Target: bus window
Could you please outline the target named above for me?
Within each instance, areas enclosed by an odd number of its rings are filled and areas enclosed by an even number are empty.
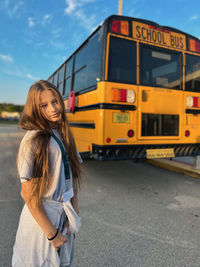
[[[75,92],[79,92],[82,90],[95,86],[98,83],[96,82],[101,80],[101,70],[102,48],[102,33],[103,32],[99,31],[94,35],[92,36],[84,46],[80,48],[80,49],[75,56],[74,78],[74,90]]]
[[[64,64],[59,70],[58,85],[58,89],[61,93],[62,95],[63,91],[63,80],[64,68]]]
[[[87,88],[96,85],[101,79],[101,65],[102,59],[102,37],[103,31],[101,30],[99,30],[96,34],[89,39],[88,48],[89,58],[88,56],[87,71],[87,79],[86,86]]]
[[[74,75],[74,91],[77,92],[81,90],[82,89],[86,88],[86,83],[87,75],[86,70],[88,55],[88,47],[87,43],[76,53],[75,58]]]
[[[49,79],[49,82],[52,83],[53,83],[53,77],[52,75]]]
[[[186,55],[186,74],[185,81],[186,79],[185,88],[188,91],[200,92],[200,58],[199,56],[191,55]]]
[[[110,41],[109,60],[108,75],[108,79],[109,81],[125,83],[129,83],[133,84],[136,83],[136,44],[135,42],[124,39],[113,37],[111,35]]]
[[[156,114],[155,114],[142,113],[142,136],[178,136],[179,134],[179,116],[177,115]]]
[[[173,89],[181,89],[181,53],[175,53],[171,51],[148,46],[141,46],[140,74],[141,84],[145,85],[163,87]]]
[[[53,76],[53,83],[56,87],[57,85],[57,71]]]
[[[73,59],[74,58],[70,58],[70,60],[66,62],[65,80],[64,95],[67,95],[68,96],[71,90],[72,75]]]

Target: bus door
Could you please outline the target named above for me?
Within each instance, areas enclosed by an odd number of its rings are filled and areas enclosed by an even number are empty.
[[[152,143],[152,139],[155,143],[165,143],[164,140],[168,140],[168,142],[180,139],[180,135],[181,129],[180,130],[181,120],[181,116],[183,97],[182,92],[175,90],[168,89],[164,88],[159,88],[143,86],[139,86],[138,117],[138,139],[141,140]]]

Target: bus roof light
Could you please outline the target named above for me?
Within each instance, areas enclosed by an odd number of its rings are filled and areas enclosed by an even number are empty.
[[[155,26],[151,25],[149,25],[149,28],[154,29],[155,29]]]
[[[164,30],[165,33],[170,33],[168,34],[172,33],[168,30]]]
[[[111,26],[111,31],[115,33],[120,33],[120,21],[118,20],[113,20]]]
[[[200,52],[200,42],[193,39],[189,39],[189,47],[190,51],[196,52]]]
[[[155,29],[157,30],[160,31],[164,31],[160,28]]]
[[[199,52],[200,52],[200,42],[198,41],[196,41],[196,51]]]
[[[121,23],[121,34],[123,34],[129,36],[129,25],[128,21],[121,21],[120,25]]]
[[[196,49],[195,40],[193,39],[189,39],[190,49],[189,47],[190,51],[195,51]]]
[[[120,89],[120,102],[126,102],[127,100],[127,90],[123,89]]]

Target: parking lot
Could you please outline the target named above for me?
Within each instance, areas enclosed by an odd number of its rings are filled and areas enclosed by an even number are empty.
[[[80,214],[82,218],[82,229],[76,238],[75,267],[120,267],[124,266],[131,267],[168,266],[166,267],[200,266],[199,244],[200,240],[200,180],[189,177],[185,175],[174,173],[148,164],[144,161],[137,163],[129,161],[120,161],[102,162],[90,160],[83,163],[84,172],[82,189],[79,195]],[[20,197],[20,188],[15,165],[17,150],[22,134],[15,126],[8,126],[0,125],[0,216],[1,220],[0,229],[0,266],[5,267],[11,266],[12,249],[20,213],[23,203]]]

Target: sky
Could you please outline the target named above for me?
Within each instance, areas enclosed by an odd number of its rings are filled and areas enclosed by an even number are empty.
[[[40,79],[47,79],[81,44],[93,31],[102,22],[109,16],[118,13],[118,0],[15,0],[0,0],[0,103],[4,102],[18,104],[25,104],[28,90],[31,85],[36,81]],[[200,38],[200,0],[129,0],[123,0],[123,7],[122,14],[126,16],[135,17],[150,20],[159,24],[176,28]]]

